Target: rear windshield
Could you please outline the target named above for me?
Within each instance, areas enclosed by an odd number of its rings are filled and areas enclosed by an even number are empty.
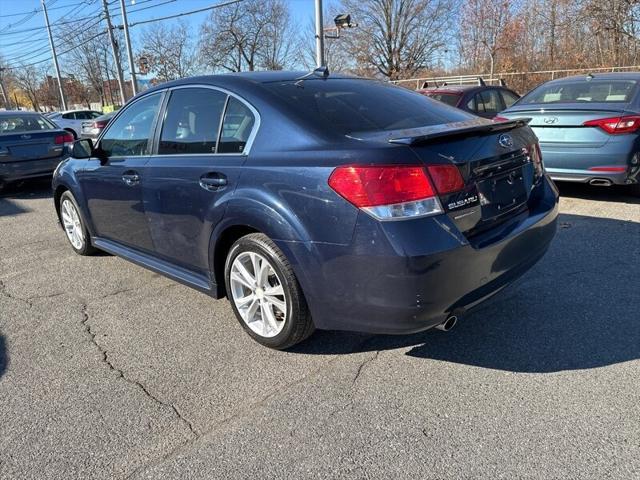
[[[16,114],[14,115],[0,115],[0,134],[8,134],[33,131],[47,130],[51,130],[56,128],[51,122],[40,115],[26,115]]]
[[[565,82],[540,86],[522,98],[518,105],[527,104],[573,103],[629,103],[632,99],[637,86],[637,81],[633,80],[599,80],[595,79],[589,80],[584,79],[571,82]]]
[[[434,102],[423,95],[403,88],[373,80],[351,79],[331,79],[325,80],[312,78],[296,82],[292,81],[265,83],[264,87],[276,95],[297,115],[327,131],[339,134],[349,134],[421,127],[466,120],[470,119],[471,115],[438,102]]]
[[[460,98],[460,94],[448,93],[428,93],[427,96],[451,106],[456,106]]]

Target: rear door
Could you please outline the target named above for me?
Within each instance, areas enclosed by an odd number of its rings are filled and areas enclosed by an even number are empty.
[[[257,112],[244,101],[218,89],[207,87],[184,87],[173,89],[167,101],[162,123],[157,130],[158,141],[153,155],[145,167],[142,182],[148,222],[157,255],[163,259],[183,268],[205,274],[209,271],[209,244],[212,231],[224,215],[227,196],[231,195],[237,184],[250,147],[257,121]]]
[[[107,128],[98,145],[99,150],[103,153],[103,159],[93,158],[87,160],[85,167],[77,173],[97,236],[140,250],[153,251],[153,246],[143,204],[142,183],[143,168],[149,159],[154,131],[164,92],[157,92],[145,96],[127,105]]]

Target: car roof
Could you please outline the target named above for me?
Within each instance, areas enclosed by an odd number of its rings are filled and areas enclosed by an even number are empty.
[[[21,110],[0,110],[0,115],[32,115],[41,116],[42,114],[38,112]]]
[[[547,83],[558,83],[573,82],[577,80],[586,80],[587,76],[589,75],[595,80],[603,79],[610,80],[636,80],[640,81],[640,72],[608,72],[606,73],[597,73],[593,74],[571,76],[557,79],[546,82]]]
[[[298,80],[305,76],[309,80],[317,80],[323,78],[319,75],[308,75],[313,72],[303,71],[261,71],[259,72],[237,72],[220,74],[189,77],[160,84],[139,94],[140,95],[177,86],[198,84],[215,86],[225,88],[243,87],[248,90],[253,86],[269,83],[293,81]],[[327,79],[351,79],[372,80],[367,78],[335,73],[330,73]]]

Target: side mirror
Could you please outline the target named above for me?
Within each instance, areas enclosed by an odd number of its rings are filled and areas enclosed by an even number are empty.
[[[71,150],[71,154],[73,158],[79,159],[83,159],[90,158],[94,152],[93,143],[91,139],[82,139],[74,141]]]

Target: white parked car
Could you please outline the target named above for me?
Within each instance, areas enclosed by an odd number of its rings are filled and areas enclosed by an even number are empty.
[[[59,127],[70,132],[74,135],[74,138],[79,138],[81,134],[83,122],[97,118],[103,114],[100,112],[89,110],[71,110],[73,111],[56,112],[47,115],[47,118],[54,122]]]

